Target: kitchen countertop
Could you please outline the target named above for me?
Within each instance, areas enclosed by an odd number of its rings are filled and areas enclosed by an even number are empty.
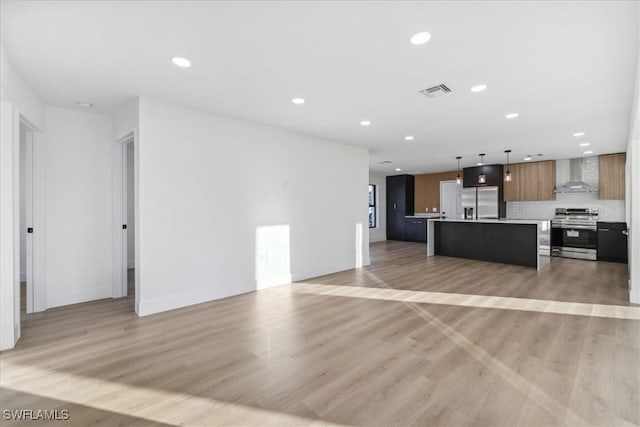
[[[427,213],[425,214],[419,214],[409,215],[405,215],[405,218],[426,218],[430,219],[435,218],[439,218],[441,214],[437,213]]]
[[[468,219],[446,218],[430,218],[434,221],[451,222],[481,223],[519,224],[534,224],[536,225],[544,223],[549,223],[551,220],[527,219]]]

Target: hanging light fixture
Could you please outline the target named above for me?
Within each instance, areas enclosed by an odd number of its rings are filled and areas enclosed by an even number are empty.
[[[481,172],[478,176],[478,183],[481,184],[485,184],[486,182],[486,176],[485,174]],[[477,166],[481,166],[485,163],[483,163],[483,158],[485,155],[486,154],[483,153],[479,154],[480,160],[480,161]]]
[[[512,175],[509,169],[509,153],[512,151],[510,150],[505,150],[504,152],[506,153],[507,157],[507,169],[505,173],[504,180],[507,182],[511,182],[512,180]]]
[[[461,184],[462,182],[462,178],[460,172],[460,161],[462,157],[460,156],[458,156],[456,157],[457,161],[457,171],[456,182],[457,184]]]

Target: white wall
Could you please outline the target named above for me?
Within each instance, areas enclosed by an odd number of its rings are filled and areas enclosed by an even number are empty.
[[[378,216],[377,227],[369,229],[369,238],[370,242],[382,241],[386,240],[386,176],[383,174],[370,172],[369,177],[369,183],[376,185],[377,191],[377,210]]]
[[[139,109],[138,98],[137,98],[119,107],[113,116],[113,139],[115,140],[125,136],[138,126],[139,118]]]
[[[364,149],[175,106],[147,98],[141,98],[137,169],[139,193],[136,242],[139,256],[136,267],[140,274],[138,314],[143,315],[255,290],[259,286],[267,286],[338,271],[369,263],[367,220],[368,152]]]
[[[46,222],[47,237],[46,244],[46,279],[48,307],[52,307],[112,296],[111,278],[112,216],[112,171],[111,158],[113,124],[109,117],[55,107],[46,107],[46,114]]]
[[[127,267],[130,269],[135,267],[135,211],[134,172],[134,143],[129,143],[127,146],[127,241],[127,249],[128,263]]]
[[[0,44],[0,78],[3,95],[7,97],[12,104],[19,109],[21,115],[29,121],[34,126],[40,130],[43,130],[45,126],[44,111],[44,104],[37,94],[29,87],[15,71],[9,59],[6,55],[3,47]]]

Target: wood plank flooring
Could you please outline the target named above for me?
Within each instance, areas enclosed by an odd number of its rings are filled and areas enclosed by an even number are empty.
[[[371,245],[372,266],[141,318],[135,316],[129,299],[105,300],[53,309],[24,318],[22,338],[15,349],[0,354],[0,398],[2,409],[68,409],[70,421],[36,422],[32,425],[300,425],[545,426],[570,425],[629,426],[640,424],[640,307],[627,305],[626,265],[554,258],[550,267],[540,272],[528,268],[442,257],[426,258],[423,244],[384,242]]]

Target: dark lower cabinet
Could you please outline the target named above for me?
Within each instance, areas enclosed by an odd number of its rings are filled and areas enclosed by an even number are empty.
[[[409,241],[420,242],[427,242],[427,219],[415,218],[405,218],[405,240]]]
[[[628,263],[627,228],[626,223],[622,222],[598,222],[597,229],[597,260]]]
[[[532,267],[538,267],[538,233],[536,224],[492,223],[485,223],[472,221],[468,222],[444,222],[436,221],[434,225],[434,254],[438,255],[471,259]]]
[[[387,205],[386,209],[387,215],[387,240],[406,240],[406,232],[405,215],[413,215],[414,211],[414,175],[406,175],[387,176],[386,181]]]

